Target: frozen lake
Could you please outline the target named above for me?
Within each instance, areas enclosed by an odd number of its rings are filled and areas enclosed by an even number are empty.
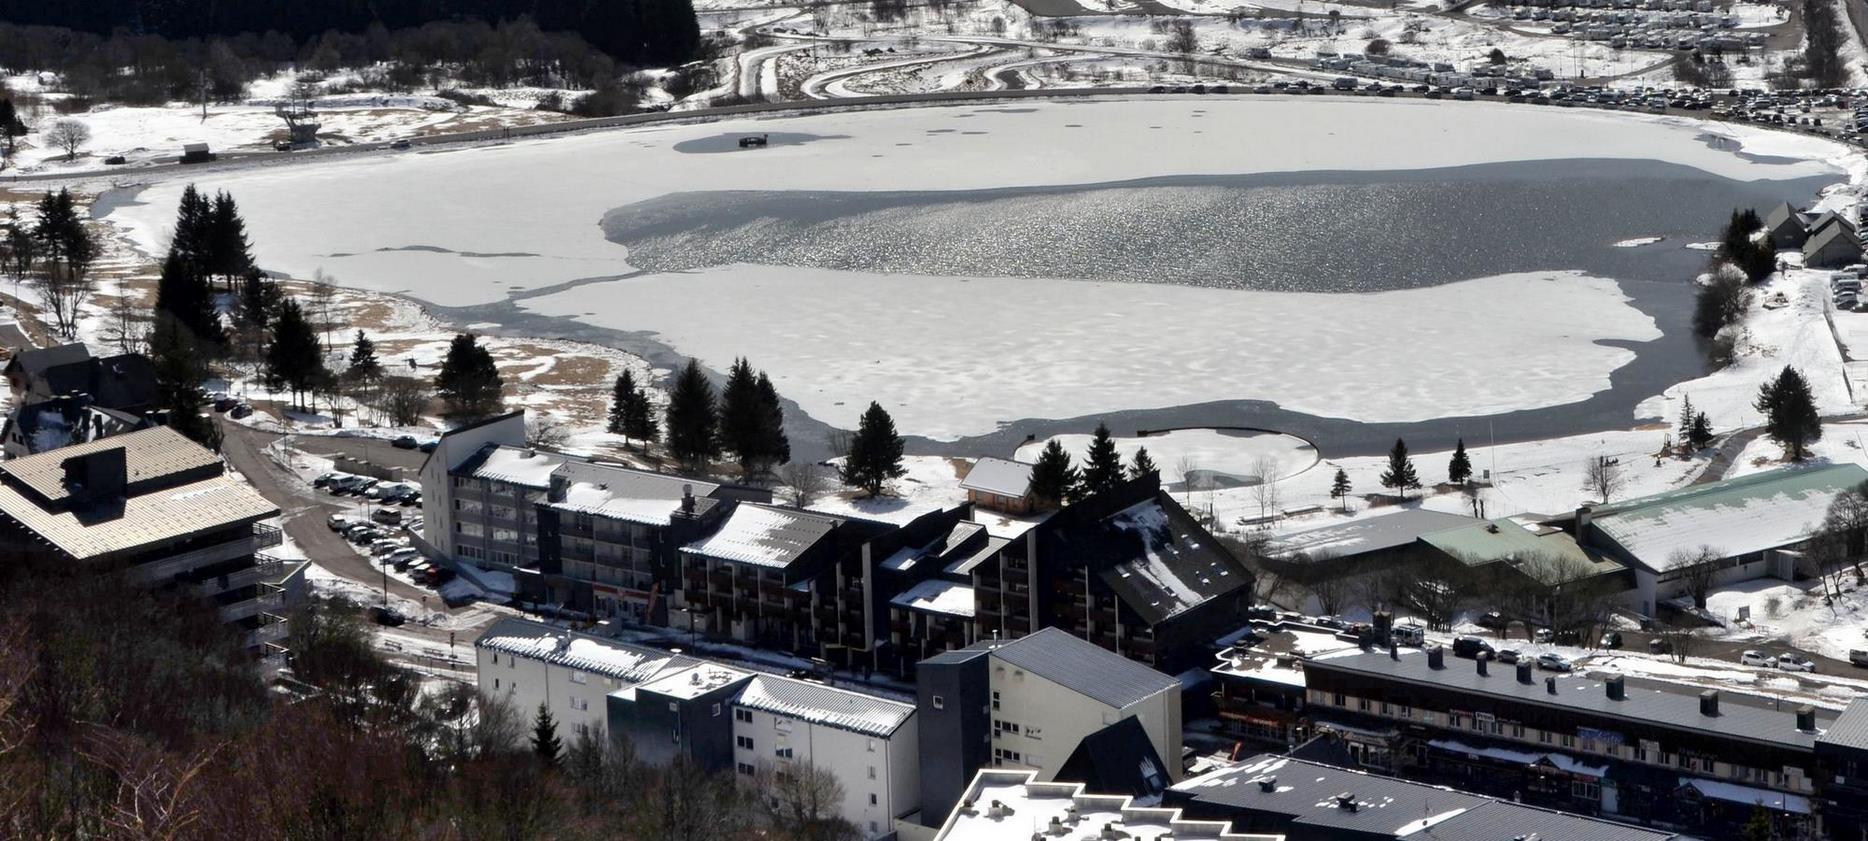
[[[918,451],[1008,452],[1026,436],[1085,431],[1103,416],[1115,427],[1252,426],[1293,430],[1336,454],[1382,451],[1397,433],[1431,442],[1490,424],[1504,440],[1629,427],[1640,401],[1701,372],[1686,329],[1690,279],[1706,256],[1684,246],[1711,238],[1730,207],[1810,201],[1819,187],[1840,180],[1841,147],[1802,137],[1670,117],[1410,100],[1174,97],[840,112],[608,131],[520,143],[198,174],[201,187],[238,197],[263,267],[301,277],[322,268],[347,285],[411,295],[458,324],[496,324],[492,332],[587,339],[630,349],[670,368],[689,355],[718,371],[742,354],[771,373],[806,441],[826,424],[847,428],[870,399],[888,406]],[[163,240],[182,181],[111,194],[99,211],[153,251]],[[739,150],[744,134],[769,134],[770,148]]]

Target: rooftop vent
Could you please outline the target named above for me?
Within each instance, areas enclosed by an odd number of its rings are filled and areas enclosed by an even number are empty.
[[[1012,814],[1013,810],[997,799],[991,801],[990,808],[987,814],[991,819],[1001,819]]]
[[[1555,677],[1546,677],[1545,683],[1547,694],[1554,695],[1558,694],[1557,690],[1556,679]]]
[[[1116,822],[1110,822],[1105,824],[1098,837],[1104,841],[1118,841],[1129,838],[1129,834],[1118,828]]]
[[[1485,526],[1488,533],[1497,534],[1500,530],[1497,524],[1493,523],[1489,523]]]
[[[1805,705],[1800,707],[1796,710],[1797,722],[1797,730],[1805,732],[1812,732],[1816,731],[1815,716],[1815,709],[1811,706]]]
[[[1358,804],[1355,795],[1349,792],[1344,792],[1336,795],[1336,804],[1339,809],[1350,812],[1356,812],[1358,808]]]
[[[1435,645],[1427,648],[1427,658],[1429,667],[1436,670],[1444,668],[1444,651],[1440,646]]]
[[[1527,660],[1522,660],[1516,663],[1516,674],[1518,682],[1522,684],[1529,685],[1534,683],[1533,664]]]
[[[1482,656],[1475,660],[1477,673],[1482,676],[1487,676],[1488,672],[1487,659]]]
[[[1392,642],[1391,642],[1388,649],[1388,653],[1390,654],[1391,660],[1398,660],[1398,645]]]
[[[1625,681],[1623,675],[1611,675],[1606,678],[1604,683],[1607,699],[1619,701],[1625,699]]]
[[[1714,717],[1719,716],[1719,691],[1715,689],[1709,689],[1700,693],[1700,711],[1703,716]]]
[[[1274,776],[1264,776],[1257,779],[1257,783],[1261,792],[1270,793],[1275,791],[1277,778]]]

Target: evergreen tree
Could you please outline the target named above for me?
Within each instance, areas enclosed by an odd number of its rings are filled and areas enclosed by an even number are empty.
[[[376,353],[373,341],[368,338],[362,330],[357,330],[345,377],[354,382],[370,382],[379,379],[384,373]]]
[[[231,278],[243,276],[254,268],[249,241],[246,234],[244,222],[231,195],[220,191],[213,200],[208,223],[206,268],[209,274],[218,275],[227,280],[231,287]]]
[[[212,232],[213,212],[211,202],[197,190],[192,183],[185,187],[179,203],[175,228],[171,240],[171,250],[196,267],[205,275],[212,260]]]
[[[1695,450],[1702,450],[1711,445],[1714,435],[1708,417],[1704,411],[1696,413],[1687,443]]]
[[[295,299],[287,298],[280,307],[273,328],[272,343],[268,346],[266,361],[269,380],[277,386],[289,388],[292,392],[294,405],[304,405],[303,395],[313,389],[325,372],[320,346],[316,335]]]
[[[606,422],[606,432],[628,437],[625,431],[628,412],[635,395],[635,387],[632,373],[627,368],[616,379],[613,386],[611,401]]]
[[[157,312],[150,348],[154,378],[154,404],[166,414],[166,425],[195,441],[218,451],[220,443],[219,429],[201,411],[206,399],[200,384],[206,374],[203,358],[196,345],[195,337],[171,315]]]
[[[482,416],[496,412],[501,405],[503,381],[489,352],[477,342],[477,337],[468,332],[454,336],[435,382],[436,389],[453,415]]]
[[[676,378],[670,393],[665,418],[669,451],[677,461],[690,470],[703,469],[707,462],[717,457],[721,451],[718,432],[719,422],[715,392],[696,360],[691,359]]]
[[[14,102],[9,98],[0,100],[0,166],[10,160],[16,151],[16,139],[27,134],[30,130],[19,117]]]
[[[1693,428],[1697,414],[1691,402],[1690,395],[1683,395],[1683,400],[1677,428],[1677,439],[1683,446],[1690,445]]]
[[[555,720],[547,705],[541,701],[537,709],[531,740],[534,755],[546,766],[557,767],[561,760],[563,748],[561,740],[557,734]]]
[[[1449,481],[1456,485],[1464,485],[1470,480],[1472,473],[1472,467],[1462,438],[1457,439],[1456,448],[1449,463],[1448,470]]]
[[[1417,489],[1422,486],[1404,441],[1398,438],[1389,455],[1388,469],[1380,476],[1380,483],[1385,487],[1398,490],[1404,500],[1407,496],[1406,492],[1411,489]]]
[[[659,440],[659,428],[654,416],[646,388],[635,388],[632,382],[633,396],[628,404],[623,417],[623,433],[626,437],[647,443]]]
[[[1124,478],[1123,466],[1109,429],[1100,421],[1087,451],[1085,465],[1082,471],[1082,490],[1086,496],[1106,491],[1120,484]]]
[[[1765,433],[1783,447],[1788,458],[1793,461],[1801,461],[1807,456],[1807,445],[1821,438],[1821,418],[1815,406],[1807,382],[1798,371],[1787,365],[1776,379],[1762,384],[1754,407],[1765,416]]]
[[[760,371],[757,380],[759,419],[758,449],[766,463],[760,468],[761,473],[791,461],[791,451],[788,437],[784,430],[784,413],[781,399],[766,372]]]
[[[277,283],[256,272],[245,274],[240,287],[236,313],[238,323],[244,328],[262,331],[266,330],[276,314],[284,296]]]
[[[199,345],[219,346],[225,342],[225,333],[206,278],[183,251],[172,247],[166,256],[158,282],[155,308],[158,314],[168,314],[179,327],[187,330]]]
[[[742,357],[735,360],[730,369],[721,395],[719,417],[719,437],[722,448],[734,453],[742,474],[749,476],[763,459],[761,426],[763,418],[756,377],[748,361]]]
[[[1761,804],[1755,805],[1747,822],[1742,829],[1742,841],[1773,841],[1775,833],[1770,815]]]
[[[839,469],[840,479],[845,485],[862,489],[871,497],[880,494],[889,480],[906,475],[901,463],[904,445],[897,432],[891,416],[876,402],[872,402],[861,417],[857,431],[851,440],[850,450]]]
[[[1043,505],[1051,507],[1061,506],[1075,496],[1080,479],[1078,471],[1072,464],[1070,456],[1056,439],[1052,439],[1045,447],[1031,469],[1028,482],[1028,492],[1034,500]]]
[[[1129,471],[1129,478],[1139,478],[1151,474],[1158,473],[1158,468],[1148,453],[1145,447],[1139,447],[1133,457]]]
[[[1334,477],[1330,492],[1330,497],[1341,500],[1342,511],[1347,512],[1347,497],[1352,493],[1352,484],[1345,470],[1339,466]]]

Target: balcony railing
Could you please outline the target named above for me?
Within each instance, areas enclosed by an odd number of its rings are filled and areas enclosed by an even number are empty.
[[[281,545],[283,538],[280,528],[255,523],[252,527],[255,550],[269,548]]]
[[[239,537],[226,542],[186,552],[148,563],[141,564],[131,568],[127,576],[132,584],[147,585],[165,582],[181,574],[206,566],[253,554],[260,548],[277,544],[279,540],[277,530],[272,530],[270,537],[272,543],[265,543],[266,538],[256,531],[253,535]]]
[[[263,611],[283,609],[283,591],[274,585],[258,584],[259,593],[251,598],[221,606],[219,610],[219,617],[224,622],[235,622],[258,615]]]
[[[286,619],[272,614],[261,614],[260,618],[262,623],[259,627],[247,633],[244,643],[246,648],[253,648],[283,640],[287,634],[289,629]]]

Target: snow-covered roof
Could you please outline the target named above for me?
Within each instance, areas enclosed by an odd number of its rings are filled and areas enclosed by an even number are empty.
[[[991,457],[982,457],[977,460],[959,484],[962,489],[1012,498],[1022,498],[1028,494],[1031,469],[1033,465],[1015,461]]]
[[[696,499],[696,510],[705,510],[718,502],[708,497],[720,486],[713,483],[611,465],[567,460],[549,475],[566,481],[561,500],[549,502],[551,508],[649,525],[668,525],[680,507],[684,492],[691,492]]]
[[[722,525],[712,535],[683,547],[683,551],[716,559],[767,567],[783,568],[789,565],[832,532],[839,521],[835,518],[801,511],[748,503],[737,506]]]
[[[1868,480],[1868,471],[1853,463],[1807,468],[1789,468],[1681,489],[1597,509],[1590,517],[1591,526],[1640,563],[1657,572],[1669,568],[1676,553],[1694,554],[1701,546],[1711,547],[1723,558],[1797,544],[1809,538],[1820,526],[1830,504],[1839,494]]]
[[[1119,512],[1105,521],[1113,531],[1130,536],[1127,546],[1115,546],[1125,541],[1113,536],[1105,542],[1129,555],[1097,574],[1146,621],[1157,622],[1186,611],[1249,583],[1249,574],[1180,508],[1154,497]]]
[[[921,582],[891,599],[891,604],[903,608],[970,618],[975,615],[974,591],[972,587],[941,579],[930,579]]]
[[[734,701],[736,705],[760,710],[782,716],[880,737],[890,737],[915,713],[915,706],[867,694],[825,686],[818,683],[768,675],[760,675],[753,678]]]
[[[712,663],[704,663],[686,669],[663,674],[653,681],[639,685],[638,689],[681,699],[692,699],[751,677],[752,673]]]
[[[1408,509],[1394,513],[1356,519],[1350,522],[1326,526],[1285,535],[1277,541],[1277,550],[1284,553],[1302,552],[1314,557],[1345,557],[1404,546],[1414,543],[1421,535],[1474,523],[1474,518],[1422,509]]]
[[[1058,841],[1096,841],[1105,837],[1106,827],[1118,825],[1123,837],[1137,841],[1159,841],[1172,838],[1199,838],[1220,841],[1272,841],[1283,836],[1230,833],[1225,821],[1196,821],[1182,818],[1180,809],[1162,808],[1126,795],[1104,795],[1087,792],[1085,784],[1072,782],[1038,782],[1034,771],[981,769],[935,837],[935,841],[1027,841],[1035,835]]]
[[[478,478],[521,485],[530,488],[544,490],[549,488],[551,474],[570,458],[561,454],[504,445],[489,445],[463,464],[458,473]]]
[[[666,673],[699,664],[698,660],[658,650],[590,636],[527,620],[505,618],[490,627],[474,642],[476,647],[546,662],[613,678],[632,685],[649,682]]]
[[[1521,751],[1499,746],[1474,745],[1451,739],[1435,739],[1428,742],[1429,746],[1442,750],[1477,757],[1529,765],[1546,764],[1569,773],[1586,775],[1600,778],[1608,776],[1609,765],[1587,763],[1560,752]]]

